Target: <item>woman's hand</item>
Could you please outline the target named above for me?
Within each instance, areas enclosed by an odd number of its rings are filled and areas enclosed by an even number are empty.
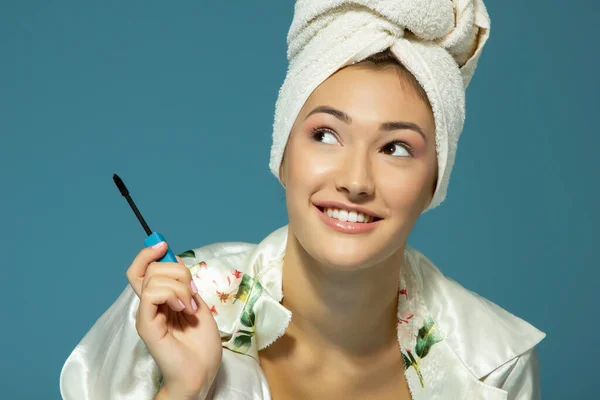
[[[136,316],[136,329],[160,369],[164,379],[163,390],[169,393],[169,398],[197,398],[200,393],[207,392],[217,373],[221,360],[222,352],[221,341],[217,325],[209,309],[197,292],[188,268],[178,259],[179,263],[165,262],[155,262],[166,253],[167,246],[165,242],[143,249],[136,257],[127,271],[127,279],[140,300]]]

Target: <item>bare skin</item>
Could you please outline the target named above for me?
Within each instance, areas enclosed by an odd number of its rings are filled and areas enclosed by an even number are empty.
[[[284,336],[258,354],[274,399],[411,399],[396,335],[396,315],[398,296],[398,276],[403,265],[403,254],[408,236],[420,214],[431,201],[436,178],[435,127],[431,109],[403,79],[395,68],[379,70],[363,67],[350,67],[337,72],[314,91],[302,109],[292,129],[280,173],[285,188],[290,227],[283,269],[283,305],[293,312],[292,321]],[[368,233],[352,234],[336,231],[322,221],[315,203],[334,200],[348,207],[361,206],[382,218],[376,229]],[[418,126],[410,128],[406,123]]]

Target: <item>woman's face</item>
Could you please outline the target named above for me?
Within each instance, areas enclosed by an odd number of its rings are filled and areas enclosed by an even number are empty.
[[[281,170],[281,179],[285,186],[290,229],[304,250],[315,260],[340,270],[350,270],[364,268],[383,262],[403,247],[417,218],[428,205],[433,195],[437,166],[435,146],[435,129],[432,111],[396,68],[375,69],[355,66],[342,69],[321,84],[312,94],[297,117],[288,141]]]

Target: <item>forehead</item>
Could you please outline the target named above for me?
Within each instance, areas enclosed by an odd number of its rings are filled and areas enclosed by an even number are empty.
[[[347,67],[337,72],[322,83],[311,95],[304,106],[301,114],[305,115],[317,106],[326,105],[339,109],[350,115],[353,120],[366,123],[372,122],[377,123],[400,120],[417,123],[425,129],[434,130],[433,115],[428,103],[422,99],[413,85],[397,68],[392,67],[379,69],[364,67]]]

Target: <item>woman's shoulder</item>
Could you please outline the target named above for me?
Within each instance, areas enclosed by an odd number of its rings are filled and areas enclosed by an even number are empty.
[[[529,353],[546,335],[529,323],[443,274],[431,260],[413,247],[407,246],[407,254],[414,271],[422,301],[455,353],[476,376],[484,377],[498,367]]]

